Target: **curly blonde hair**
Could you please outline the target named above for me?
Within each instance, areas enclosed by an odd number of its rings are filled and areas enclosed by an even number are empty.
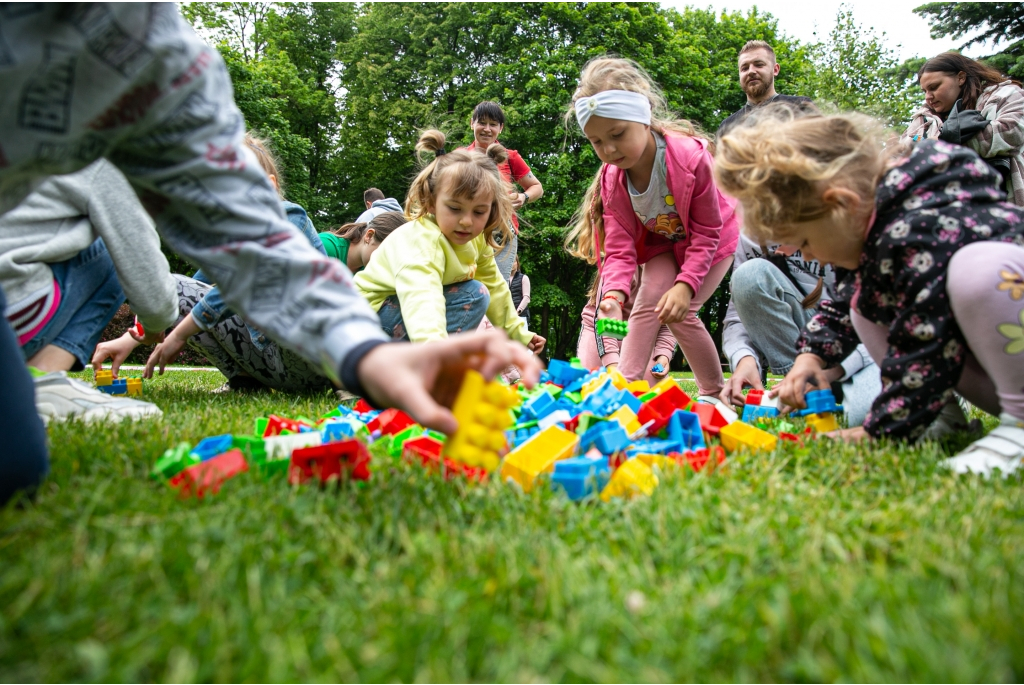
[[[445,151],[446,135],[439,130],[432,129],[422,132],[416,147],[418,157],[423,164],[422,152],[434,153],[433,159],[425,165],[413,182],[406,197],[405,214],[411,220],[416,220],[429,214],[428,208],[436,203],[437,194],[443,189],[455,196],[473,198],[479,194],[492,196],[491,211],[484,231],[487,242],[492,248],[500,248],[493,235],[498,234],[503,238],[501,244],[507,244],[512,238],[511,222],[514,212],[510,197],[512,186],[503,179],[497,166],[508,159],[507,151],[498,143],[491,144],[486,151],[466,150]]]
[[[885,131],[879,122],[867,116],[854,113],[802,116],[787,108],[766,108],[719,139],[714,171],[715,181],[721,191],[737,199],[743,207],[743,231],[756,242],[783,242],[793,225],[830,216],[837,219],[847,219],[848,210],[824,199],[823,194],[831,187],[840,185],[856,193],[863,200],[864,212],[873,207],[875,191],[890,153],[884,148]]]

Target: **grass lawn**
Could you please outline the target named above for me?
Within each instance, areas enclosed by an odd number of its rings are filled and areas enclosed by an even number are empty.
[[[727,469],[708,476],[668,477],[649,499],[575,504],[543,487],[525,496],[500,483],[468,488],[376,454],[372,481],[325,491],[242,475],[206,501],[180,501],[166,486],[147,479],[148,469],[162,450],[177,442],[225,432],[251,433],[253,417],[266,413],[320,415],[332,407],[331,395],[218,397],[207,392],[224,381],[218,373],[173,373],[147,384],[147,396],[164,408],[164,420],[116,427],[56,426],[50,429],[53,471],[34,504],[0,511],[0,681],[339,681],[776,681],[1020,681],[1024,676],[1024,495],[1020,480],[956,479],[936,467],[944,452],[933,446],[860,448],[822,444],[730,458]]]

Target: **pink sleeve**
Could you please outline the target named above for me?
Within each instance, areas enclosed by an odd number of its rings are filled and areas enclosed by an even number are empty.
[[[602,198],[605,208],[603,216],[605,239],[605,256],[602,266],[602,276],[601,296],[612,290],[623,292],[628,300],[631,294],[631,283],[637,268],[637,251],[634,237],[629,229],[621,225],[609,207],[608,199],[602,191]]]
[[[654,357],[663,355],[671,361],[675,353],[676,339],[667,325],[662,325],[659,330],[654,349]]]
[[[702,149],[698,154],[694,170],[694,185],[688,209],[689,219],[690,242],[685,251],[685,257],[676,281],[688,284],[695,294],[699,292],[705,278],[712,265],[718,246],[723,225],[719,202],[718,190],[713,181],[712,168],[710,154]]]

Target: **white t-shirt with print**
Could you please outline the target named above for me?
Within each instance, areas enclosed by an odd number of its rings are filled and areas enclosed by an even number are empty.
[[[627,173],[627,186],[633,208],[639,219],[646,229],[672,240],[685,240],[686,233],[675,204],[674,198],[667,186],[666,159],[666,144],[663,136],[652,131],[657,147],[649,185],[645,192],[639,193],[630,181]]]

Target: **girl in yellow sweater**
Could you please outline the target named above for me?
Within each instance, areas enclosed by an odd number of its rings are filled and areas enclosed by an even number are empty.
[[[397,340],[420,342],[446,338],[450,334],[476,330],[485,314],[492,324],[537,353],[543,349],[546,339],[529,331],[525,321],[517,313],[508,287],[495,264],[493,231],[508,233],[512,211],[509,190],[496,167],[506,158],[505,148],[493,143],[485,154],[474,150],[445,151],[445,135],[439,131],[427,130],[417,144],[417,151],[435,152],[434,160],[421,171],[410,188],[406,201],[406,216],[413,219],[394,231],[375,253],[365,269],[355,276],[355,286],[379,314],[383,330]]]

